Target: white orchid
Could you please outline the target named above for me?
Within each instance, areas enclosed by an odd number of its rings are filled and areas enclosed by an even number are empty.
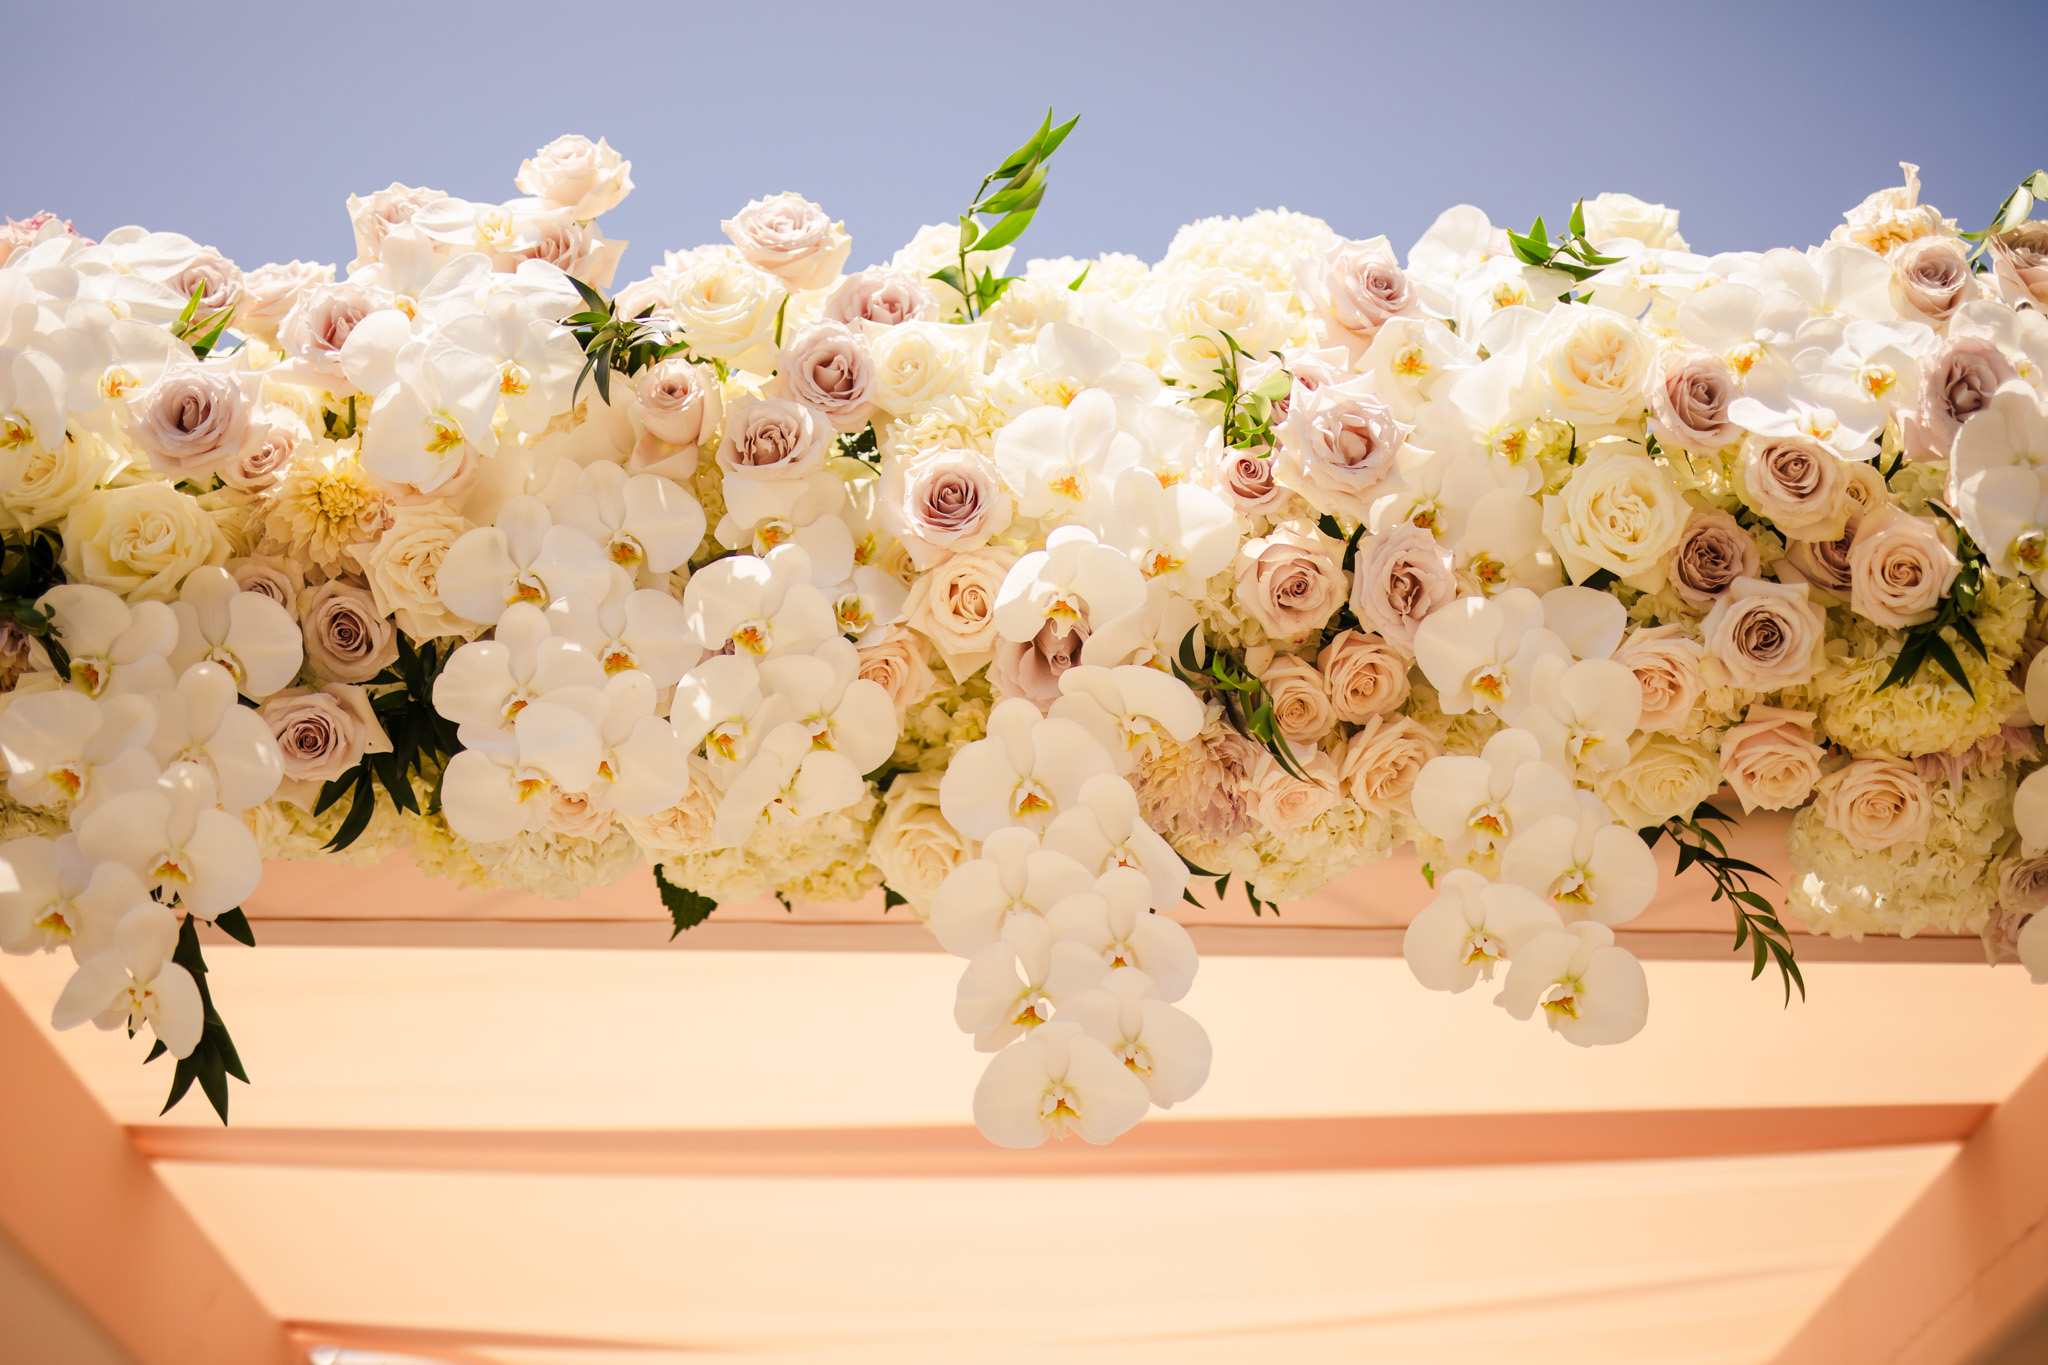
[[[173,1057],[183,1059],[196,1047],[204,1027],[203,1001],[196,984],[185,968],[171,961],[178,931],[175,917],[162,906],[144,899],[112,929],[112,941],[95,954],[82,960],[53,1007],[51,1024],[60,1031],[91,1021],[102,1029],[148,1027]]]
[[[1554,587],[1562,577],[1559,561],[1542,529],[1542,510],[1539,501],[1510,489],[1498,488],[1483,494],[1471,507],[1454,544],[1453,564],[1461,582],[1487,598],[1514,587],[1543,592]]]
[[[880,765],[895,748],[897,733],[894,704],[886,690],[873,681],[858,677],[859,657],[856,648],[841,638],[822,641],[811,655],[787,654],[760,662],[760,677],[765,691],[788,700],[791,718],[810,732],[814,748],[841,754],[858,772],[865,773]]]
[[[1600,923],[1580,922],[1533,935],[1517,947],[1498,1003],[1517,1019],[1527,1019],[1540,1007],[1550,1028],[1575,1045],[1590,1046],[1623,1042],[1639,1033],[1647,1021],[1648,1003],[1647,979],[1639,960],[1615,944],[1612,930]]]
[[[256,711],[237,703],[235,681],[222,665],[204,661],[188,666],[174,691],[158,695],[154,729],[147,746],[154,759],[165,768],[178,763],[194,763],[212,773],[222,808],[235,813],[261,804],[275,793],[283,778],[283,760],[270,727]]]
[[[361,449],[362,464],[380,479],[430,494],[456,476],[468,460],[487,458],[496,452],[498,442],[492,423],[500,398],[501,375],[491,360],[442,339],[414,338],[399,350],[393,363],[395,382],[374,396],[374,418],[366,426]]]
[[[961,863],[950,872],[933,895],[928,922],[941,947],[957,956],[970,958],[1001,940],[1006,923],[1016,915],[1043,916],[1066,897],[1094,890],[1096,874],[1063,852],[1042,848],[1037,836],[1022,827],[1009,827],[993,832],[982,846],[980,856]]]
[[[1180,903],[1189,879],[1188,865],[1167,841],[1141,819],[1137,798],[1129,783],[1111,774],[1098,774],[1082,782],[1076,801],[1045,827],[1044,847],[1065,853],[1097,876],[1113,868],[1134,868],[1150,882],[1153,909],[1163,911]]]
[[[1133,967],[1146,972],[1163,1000],[1180,1000],[1191,986],[1198,965],[1196,948],[1186,928],[1166,915],[1152,911],[1152,885],[1141,871],[1118,867],[1103,873],[1092,890],[1066,898],[1050,910],[1045,919],[1057,938],[1083,943],[1110,968]]]
[[[1184,745],[1202,729],[1205,713],[1204,704],[1183,681],[1160,670],[1133,664],[1107,668],[1083,664],[1071,667],[1059,676],[1061,695],[1051,704],[1050,716],[1072,720],[1086,728],[1110,756],[1119,774],[1130,774],[1140,756],[1156,756],[1161,733]]]
[[[732,778],[719,805],[713,832],[714,848],[740,845],[764,815],[772,822],[805,820],[840,809],[860,799],[867,789],[861,770],[840,753],[816,747],[809,726],[793,720],[778,725],[764,736],[748,761]]]
[[[1510,681],[1511,664],[1527,663],[1542,653],[1569,657],[1569,646],[1545,626],[1543,603],[1535,593],[1517,587],[1488,598],[1459,597],[1425,618],[1417,629],[1414,647],[1417,663],[1439,694],[1439,704],[1447,714],[1460,714],[1477,709],[1497,712],[1516,703]]]
[[[551,510],[555,523],[575,527],[599,545],[609,559],[645,585],[686,563],[703,539],[706,525],[703,509],[696,498],[670,479],[652,474],[628,475],[622,466],[600,460],[585,467],[579,477],[577,492],[557,502]]]
[[[1091,630],[1096,622],[1108,622],[1139,609],[1146,600],[1145,582],[1137,567],[1122,552],[1098,542],[1093,533],[1080,526],[1061,526],[1046,538],[1046,549],[1024,554],[1010,569],[998,593],[994,615],[997,634],[1013,642],[1031,641],[1049,620],[1063,629]]]
[[[206,565],[192,571],[182,587],[179,601],[171,606],[178,623],[178,642],[169,657],[172,667],[182,673],[203,660],[224,668],[239,691],[254,701],[262,701],[294,681],[305,658],[300,626],[280,603],[261,592],[243,591],[226,569]]]
[[[1512,706],[1502,709],[1512,724],[1538,737],[1546,760],[1572,771],[1587,773],[1609,771],[1624,765],[1629,757],[1629,739],[1640,724],[1642,687],[1629,667],[1604,656],[1570,662],[1547,654],[1531,660],[1525,674],[1518,664],[1509,675],[1519,686]]]
[[[1491,980],[1497,963],[1510,959],[1522,943],[1546,930],[1562,926],[1557,912],[1528,889],[1511,883],[1495,883],[1468,869],[1453,869],[1438,876],[1438,896],[1414,916],[1403,936],[1403,955],[1417,981],[1428,989],[1460,993],[1482,979]]]
[[[138,905],[150,903],[147,891],[131,869],[116,862],[93,863],[83,855],[75,835],[67,834],[53,840],[31,836],[0,843],[0,950],[17,954],[71,947],[88,956],[111,937],[111,929]]]
[[[685,674],[677,685],[671,706],[671,725],[687,750],[703,745],[714,773],[727,780],[735,769],[749,761],[764,736],[794,715],[790,700],[764,696],[758,664],[747,654],[712,655]]]
[[[51,587],[36,603],[50,614],[70,657],[68,681],[92,697],[123,693],[151,693],[169,688],[177,676],[166,658],[177,645],[180,632],[178,617],[170,606],[153,600],[129,604],[107,589],[81,583]]]
[[[1079,938],[1060,938],[1047,919],[1032,915],[1012,915],[1004,925],[1000,939],[972,956],[957,987],[954,1018],[961,1030],[974,1036],[977,1051],[993,1052],[1051,1019],[1061,1003],[1072,994],[1098,985],[1110,969],[1104,959]]]
[[[623,569],[613,565],[604,597],[595,601],[576,597],[561,598],[546,610],[549,626],[555,637],[573,641],[609,675],[636,670],[649,676],[658,689],[672,687],[686,670],[698,662],[703,652],[694,639],[683,604],[662,590],[635,587],[633,578]]]
[[[544,608],[557,599],[574,596],[596,601],[603,596],[609,580],[609,564],[597,542],[575,526],[556,524],[544,503],[529,494],[510,498],[500,510],[493,526],[469,529],[448,549],[437,572],[437,587],[444,604],[457,614],[481,624],[495,624],[511,604],[525,603]]]
[[[999,430],[993,456],[1003,479],[1017,499],[1019,516],[1059,521],[1075,515],[1096,491],[1114,486],[1119,474],[1139,464],[1143,449],[1135,437],[1119,429],[1116,399],[1102,389],[1087,389],[1063,407],[1042,407],[1028,410]]]
[[[799,480],[727,480],[721,487],[727,510],[713,531],[719,544],[763,556],[776,547],[797,540],[800,534],[814,542],[829,533],[829,523],[846,523],[849,498],[848,484],[835,469],[827,466]]]
[[[23,805],[46,807],[67,806],[78,812],[88,811],[111,794],[154,782],[160,769],[146,747],[156,727],[156,708],[148,697],[120,694],[97,701],[80,691],[60,690],[18,693],[0,716],[0,755],[8,765],[8,792]]]
[[[554,789],[583,793],[596,781],[603,756],[602,740],[586,708],[541,698],[518,710],[510,733],[494,727],[464,726],[457,731],[464,748],[450,759],[443,776],[442,807],[448,826],[468,841],[489,843],[545,828]]]
[[[1574,585],[1565,585],[1550,589],[1542,595],[1545,627],[1565,643],[1574,660],[1609,659],[1618,647],[1628,625],[1628,611],[1612,593]]]
[[[1429,761],[1418,775],[1411,795],[1416,820],[1445,846],[1451,857],[1490,857],[1525,828],[1548,815],[1576,813],[1571,778],[1544,761],[1541,740],[1527,731],[1508,727],[1490,737],[1479,755],[1441,755]]]
[[[187,762],[172,765],[150,786],[112,796],[94,809],[77,829],[80,850],[93,862],[121,862],[178,909],[206,920],[240,905],[261,880],[261,859],[254,835],[240,819],[219,809],[214,778],[209,770]]]
[[[656,715],[656,688],[647,674],[634,670],[609,677],[601,690],[584,687],[566,688],[549,694],[546,702],[575,709],[589,721],[599,738],[599,755],[594,778],[585,791],[606,808],[623,815],[646,815],[674,806],[688,793],[690,785],[689,751],[668,722]]]
[[[1043,717],[1027,699],[1009,697],[990,710],[986,736],[957,750],[940,784],[941,809],[947,820],[968,838],[984,839],[1006,825],[1019,824],[1040,830],[1079,799],[1081,786],[1092,776],[1113,770],[1110,756],[1085,728],[1070,720]]]
[[[801,547],[786,544],[764,557],[737,555],[715,561],[693,574],[686,588],[683,602],[695,640],[706,652],[717,653],[730,642],[735,651],[760,659],[782,654],[807,654],[839,632],[829,599],[811,582],[812,560]]]
[[[511,427],[529,436],[538,435],[557,414],[569,409],[571,393],[583,358],[572,334],[551,317],[541,315],[535,301],[518,291],[505,290],[488,294],[480,304],[447,311],[433,319],[435,331],[452,346],[480,359],[495,371],[497,398]]]
[[[1113,969],[1098,988],[1074,994],[1060,1007],[1059,1020],[1075,1022],[1104,1046],[1144,1085],[1152,1103],[1164,1109],[1193,1096],[1207,1080],[1213,1049],[1205,1030],[1191,1017],[1160,997],[1154,983],[1145,973],[1131,966]]]
[[[840,634],[858,645],[876,644],[886,635],[890,627],[904,621],[909,589],[895,576],[877,567],[863,565],[853,568],[850,580],[839,585],[831,594],[831,605]]]
[[[1507,846],[1501,858],[1501,877],[1547,898],[1570,920],[1589,919],[1607,925],[1625,923],[1646,909],[1655,895],[1658,877],[1654,856],[1636,831],[1615,823],[1612,813],[1591,792],[1574,792],[1578,808],[1573,813],[1548,815],[1523,826]]]
[[[1143,1118],[1150,1100],[1144,1083],[1105,1046],[1075,1023],[1059,1021],[1035,1029],[1030,1036],[999,1053],[991,1061],[975,1091],[973,1107],[977,1128],[993,1143],[1011,1149],[1028,1149],[1072,1133],[1097,1146],[1112,1141]]]
[[[510,730],[516,716],[528,704],[560,688],[575,686],[602,688],[606,674],[598,658],[575,639],[552,634],[550,617],[529,603],[509,605],[498,622],[493,639],[469,642],[456,649],[434,682],[433,703],[437,712],[461,726]]]
[[[66,377],[62,365],[43,351],[0,347],[0,453],[25,455],[35,451],[53,451],[66,440]]]
[[[1213,491],[1185,481],[1165,485],[1148,469],[1130,469],[1118,474],[1106,498],[1092,499],[1084,513],[1101,544],[1124,552],[1147,580],[1161,580],[1176,592],[1199,597],[1208,579],[1230,563],[1238,548],[1237,517],[1228,504]]]
[[[1136,609],[1102,623],[1091,623],[1091,632],[1082,647],[1081,662],[1091,666],[1112,667],[1129,662],[1167,672],[1188,632],[1199,625],[1194,603],[1157,580],[1146,584],[1145,602]]]

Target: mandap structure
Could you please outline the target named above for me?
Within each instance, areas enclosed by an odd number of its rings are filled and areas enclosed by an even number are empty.
[[[248,943],[264,866],[295,859],[374,873],[566,899],[624,884],[692,932],[720,907],[873,900],[963,960],[952,1022],[990,1056],[971,1109],[993,1143],[1106,1142],[1203,1086],[1212,1043],[1180,1002],[1197,973],[1195,923],[1232,893],[1267,923],[1356,870],[1394,858],[1399,946],[1421,988],[1479,993],[1571,1046],[1626,1043],[1651,1007],[1630,931],[1669,872],[1697,883],[1746,964],[1804,993],[1794,939],[1968,935],[2048,976],[2048,782],[2037,773],[2048,686],[2048,225],[2031,220],[2038,171],[1975,233],[1920,202],[1913,166],[1812,248],[1701,254],[1666,207],[1606,193],[1522,234],[1455,206],[1405,253],[1288,211],[1190,224],[1160,260],[1016,258],[1070,123],[1047,120],[944,222],[859,271],[844,227],[797,193],[764,198],[630,282],[599,222],[632,188],[628,163],[604,143],[564,136],[523,164],[503,205],[399,185],[349,199],[356,259],[243,268],[180,234],[123,227],[95,243],[44,213],[0,237],[0,752],[0,948],[74,959],[50,1024],[127,1030],[171,1058],[171,1104],[197,1086],[224,1118],[242,1065],[204,971],[202,924]]]

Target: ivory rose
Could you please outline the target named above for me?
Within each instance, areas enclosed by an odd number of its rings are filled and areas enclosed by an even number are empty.
[[[1824,655],[1826,617],[1823,609],[1811,599],[1805,583],[1787,584],[1747,578],[1735,581],[1701,624],[1706,651],[1735,687],[1753,691],[1773,691],[1808,681],[1820,668]]]
[[[377,613],[395,617],[399,627],[415,640],[470,633],[475,626],[446,607],[439,596],[438,569],[454,543],[473,527],[467,519],[450,512],[438,511],[431,504],[420,507],[400,507],[390,525],[374,543],[353,545],[348,552],[365,574]]]
[[[620,203],[632,190],[631,166],[601,138],[594,144],[581,135],[565,135],[555,139],[522,163],[514,183],[522,192],[567,210],[572,220],[591,220]]]
[[[1726,781],[1746,811],[1789,809],[1803,804],[1821,776],[1820,761],[1825,751],[1811,738],[1816,713],[1758,704],[1750,706],[1743,721],[1723,733],[1720,749],[1721,766]]]
[[[1678,230],[1680,212],[1659,203],[1649,203],[1626,193],[1604,192],[1582,203],[1582,212],[1587,238],[1596,244],[1617,239],[1631,239],[1653,249],[1688,250],[1688,245]]]
[[[1691,607],[1707,610],[1736,578],[1760,576],[1761,556],[1754,538],[1728,513],[1715,509],[1695,510],[1685,525],[1671,560],[1669,579],[1676,594]]]
[[[170,601],[193,568],[226,563],[231,547],[214,520],[193,498],[164,483],[151,480],[120,488],[98,490],[80,499],[67,514],[63,526],[65,578],[106,588],[132,601]]]
[[[1319,537],[1281,528],[1269,536],[1250,539],[1239,548],[1234,565],[1234,600],[1271,638],[1288,641],[1321,629],[1343,603],[1346,590],[1344,576],[1336,561],[1319,548]]]
[[[713,844],[719,789],[707,759],[694,755],[689,759],[690,783],[688,793],[674,805],[651,815],[622,815],[617,820],[652,862],[704,852]]]
[[[1634,630],[1611,657],[1632,671],[1641,690],[1642,708],[1638,726],[1643,731],[1675,731],[1687,726],[1697,706],[1701,689],[1700,666],[1705,648],[1676,625],[1666,624]]]
[[[915,412],[956,391],[979,365],[970,365],[970,349],[980,337],[976,329],[928,322],[907,322],[888,327],[869,328],[868,344],[874,367],[873,401],[884,412],[899,415]]]
[[[1960,573],[1960,563],[1932,519],[1913,516],[1887,504],[1862,519],[1848,552],[1850,600],[1854,610],[1875,623],[1893,629],[1903,629],[1933,619],[1940,602]]]
[[[1394,711],[1407,700],[1410,690],[1407,660],[1378,636],[1349,630],[1338,632],[1322,649],[1316,660],[1338,720],[1362,725],[1376,716]]]
[[[901,773],[891,783],[883,801],[883,812],[870,841],[870,858],[883,873],[885,885],[907,899],[922,918],[945,877],[969,858],[973,845],[947,821],[939,806],[940,772]]]
[[[841,225],[833,223],[818,205],[787,191],[749,204],[720,227],[749,263],[780,278],[793,289],[820,289],[834,282],[850,253],[850,238]]]
[[[1340,780],[1345,793],[1359,804],[1378,811],[1409,811],[1414,785],[1423,767],[1445,752],[1436,737],[1417,721],[1405,716],[1384,715],[1372,717],[1348,741],[1340,765]]]
[[[1451,561],[1431,532],[1408,522],[1360,542],[1355,560],[1350,606],[1362,625],[1373,630],[1395,648],[1412,653],[1416,631],[1423,619],[1458,596]]]
[[[1548,414],[1583,427],[1618,425],[1637,416],[1645,407],[1647,381],[1655,348],[1648,334],[1635,321],[1602,307],[1587,305],[1554,309],[1546,315],[1533,342],[1532,364]]]
[[[91,493],[102,478],[110,476],[116,467],[105,442],[90,433],[67,433],[65,438],[0,457],[0,504],[22,529],[34,529],[60,522],[81,499]]]
[[[1687,815],[1721,786],[1722,774],[1714,755],[1693,744],[1665,735],[1642,734],[1633,739],[1627,763],[1603,775],[1599,783],[1599,797],[1622,823],[1637,830],[1656,826],[1676,816]]]
[[[1598,441],[1560,493],[1543,496],[1543,529],[1576,584],[1604,569],[1635,585],[1652,588],[1664,582],[1666,557],[1676,548],[1692,512],[1669,475],[1633,445],[1620,441]]]
[[[940,652],[955,680],[963,680],[991,659],[998,636],[995,624],[995,604],[1003,581],[1017,557],[1005,550],[983,549],[954,555],[916,579],[905,605],[906,625],[928,638]]]
[[[1926,840],[1933,812],[1927,784],[1912,763],[1885,753],[1859,754],[1849,765],[1821,778],[1816,787],[1818,805],[1823,821],[1855,848],[1874,853],[1900,843],[1918,843]]]

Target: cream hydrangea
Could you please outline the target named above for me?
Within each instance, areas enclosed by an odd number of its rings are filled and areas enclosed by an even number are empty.
[[[1992,775],[1971,780],[1958,787],[1944,782],[1931,786],[1932,821],[1924,843],[1901,843],[1875,852],[1855,847],[1825,824],[1819,807],[1809,805],[1793,819],[1788,846],[1795,877],[1788,891],[1788,909],[1813,932],[1859,939],[1868,932],[1909,937],[1922,932],[1973,934],[1980,932],[1997,906],[1998,886],[1991,865],[2011,836],[2012,777]]]

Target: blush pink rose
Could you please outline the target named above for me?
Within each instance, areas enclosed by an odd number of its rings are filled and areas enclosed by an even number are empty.
[[[1743,722],[1723,733],[1720,750],[1724,779],[1737,796],[1745,812],[1788,809],[1804,804],[1821,775],[1820,761],[1825,751],[1813,741],[1812,731],[1816,713],[1759,705],[1750,706]]]
[[[1931,824],[1932,808],[1928,785],[1913,764],[1885,753],[1861,754],[1847,766],[1820,779],[1815,788],[1823,821],[1855,848],[1874,853],[1900,843],[1924,842]]]

